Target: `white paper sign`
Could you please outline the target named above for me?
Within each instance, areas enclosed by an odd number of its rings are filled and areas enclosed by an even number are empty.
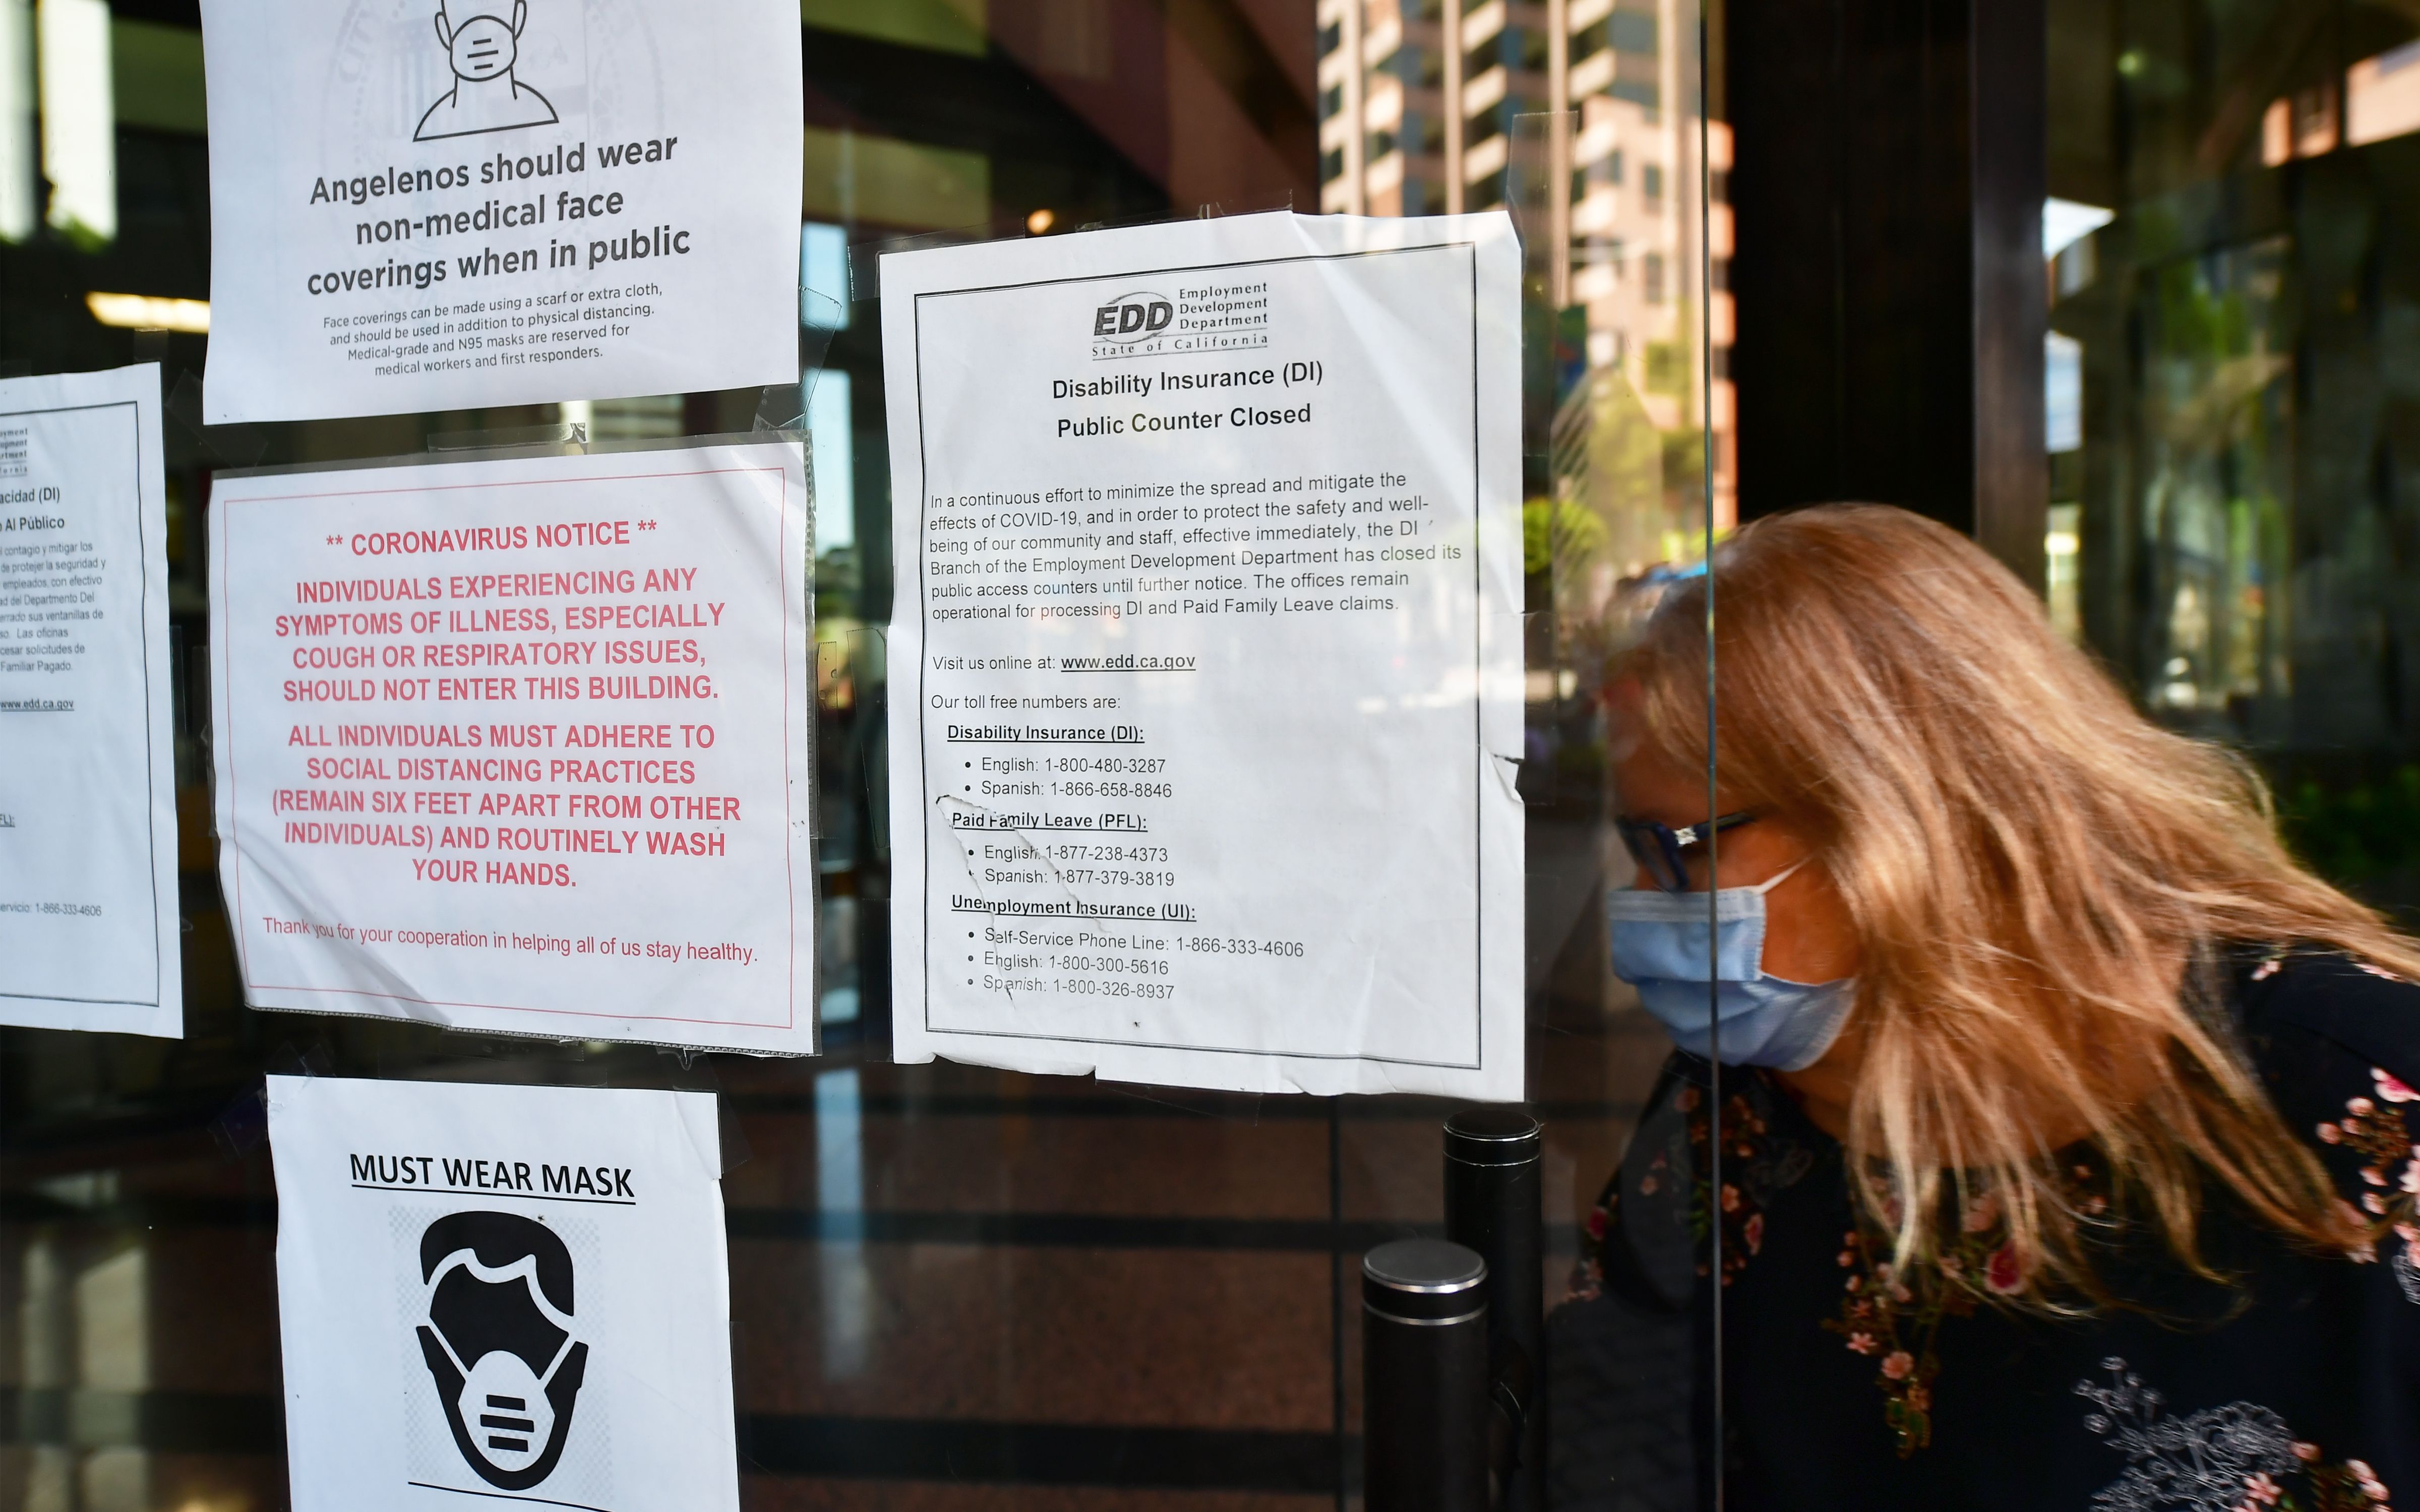
[[[695,391],[798,381],[798,265],[802,178],[801,32],[797,7],[775,0],[722,0],[709,8],[584,0],[204,0],[212,216],[212,329],[205,408],[209,422],[288,420]]]
[[[1518,253],[1503,215],[1377,221],[1277,214],[890,255],[882,270],[899,567],[891,654],[896,1052],[1028,1069],[1252,1090],[1423,1090],[1501,1100],[1521,1095],[1522,826],[1512,762],[1520,753]]]
[[[711,1094],[270,1076],[267,1096],[279,1207],[277,1262],[289,1477],[296,1512],[472,1512],[502,1504],[617,1512],[737,1508],[727,1266],[715,1105]]]
[[[159,368],[145,364],[117,371],[0,380],[0,1024],[178,1037],[182,1031],[178,868]]]
[[[797,444],[757,443],[681,450],[225,477],[213,498],[210,579],[222,873],[248,1001],[256,1007],[408,1017],[470,1028],[802,1054],[814,1049],[811,714],[803,457]]]

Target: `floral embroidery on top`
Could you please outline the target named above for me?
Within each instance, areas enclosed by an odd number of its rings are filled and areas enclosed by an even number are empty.
[[[2176,1418],[2164,1415],[2164,1397],[2128,1370],[2123,1358],[2103,1360],[2108,1380],[2077,1381],[2074,1392],[2096,1405],[2084,1425],[2128,1458],[2126,1471],[2092,1499],[2094,1512],[2391,1512],[2388,1489],[2364,1460],[2323,1462],[2319,1445],[2294,1438],[2282,1417],[2268,1408],[2239,1400]]]
[[[1600,1195],[1584,1222],[1584,1238],[1576,1263],[1568,1280],[1564,1303],[1594,1301],[1603,1294],[1605,1279],[1601,1250],[1618,1202],[1619,1172]]]
[[[1920,1299],[1888,1261],[1874,1257],[1875,1242],[1860,1231],[1845,1232],[1837,1262],[1847,1272],[1838,1315],[1822,1323],[1825,1329],[1842,1335],[1850,1351],[1878,1360],[1876,1383],[1885,1397],[1885,1416],[1901,1459],[1931,1443],[1931,1389],[1940,1368],[1934,1343],[1944,1317],[1971,1315],[1976,1303],[1963,1285],[1928,1287]],[[1978,1204],[1940,1263],[1944,1275],[1962,1279],[1967,1273],[2008,1277],[2015,1289],[2014,1256],[2005,1244],[1996,1243],[1996,1213],[1982,1214]],[[1981,1228],[1973,1221],[1981,1213]]]
[[[1767,1183],[1757,1167],[1770,1126],[1747,1096],[1737,1092],[1727,1100],[1721,1121],[1727,1174],[1718,1200],[1722,1236],[1722,1285],[1728,1287],[1762,1246],[1764,1221],[1761,1199]],[[1708,1178],[1699,1177],[1692,1185],[1690,1233],[1702,1247],[1713,1230],[1714,1199]],[[1710,1120],[1695,1116],[1688,1120],[1694,1169],[1706,1170],[1712,1165],[1705,1158]],[[1676,1098],[1683,1113],[1695,1113],[1702,1098],[1698,1088],[1688,1087]],[[1696,1269],[1701,1277],[1709,1273],[1710,1265],[1702,1260]]]
[[[2358,1175],[2365,1187],[2356,1215],[2373,1235],[2372,1245],[2354,1249],[2350,1257],[2366,1261],[2385,1257],[2381,1252],[2390,1234],[2400,1242],[2390,1262],[2408,1299],[2420,1304],[2420,1144],[2415,1144],[2402,1104],[2420,1103],[2420,1093],[2380,1067],[2370,1070],[2376,1097],[2357,1096],[2348,1100],[2345,1119],[2318,1124],[2316,1134],[2323,1144],[2343,1148],[2365,1159]]]
[[[1703,1088],[1686,1083],[1676,1087],[1664,1106],[1670,1116],[1643,1123],[1621,1169],[1610,1180],[1584,1224],[1588,1239],[1571,1282],[1572,1300],[1600,1296],[1606,1281],[1605,1246],[1627,1238],[1637,1251],[1653,1251],[1655,1260],[1673,1261],[1685,1247],[1684,1268],[1668,1282],[1684,1288],[1687,1275],[1705,1277],[1713,1271],[1708,1250],[1718,1212],[1722,1238],[1721,1284],[1727,1287],[1762,1248],[1765,1227],[1764,1206],[1775,1193],[1799,1180],[1813,1165],[1813,1154],[1790,1138],[1773,1134],[1767,1117],[1770,1088],[1759,1075],[1726,1098],[1721,1121],[1723,1179],[1718,1195],[1709,1178],[1711,1132]],[[1653,1224],[1660,1217],[1680,1231],[1665,1235],[1624,1235],[1624,1225]]]
[[[1875,1252],[1881,1242],[1858,1231],[1845,1232],[1837,1263],[1848,1273],[1838,1313],[1822,1326],[1843,1336],[1850,1351],[1878,1359],[1876,1384],[1885,1397],[1885,1417],[1901,1459],[1931,1444],[1932,1385],[1941,1369],[1935,1341],[1945,1318],[1971,1316],[1982,1296],[2015,1296],[2027,1283],[2021,1257],[2007,1235],[1996,1196],[1985,1191],[1967,1202],[1958,1230],[1933,1263],[1940,1283],[1913,1287]],[[2106,1198],[2089,1191],[2090,1166],[2072,1167],[2078,1207],[2093,1214],[2106,1210]]]

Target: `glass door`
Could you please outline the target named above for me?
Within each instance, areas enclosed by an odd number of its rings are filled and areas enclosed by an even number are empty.
[[[1724,215],[1710,194],[1728,140],[1706,114],[1701,19],[1694,1],[1319,0],[1157,7],[1120,0],[807,0],[801,345],[817,362],[796,393],[748,390],[250,427],[204,425],[197,398],[208,321],[164,301],[207,298],[210,212],[197,8],[121,6],[108,20],[114,229],[31,230],[0,252],[0,349],[39,373],[161,361],[167,406],[169,609],[175,632],[178,881],[187,1031],[182,1041],[0,1029],[0,1504],[40,1512],[267,1512],[288,1504],[276,1261],[280,1217],[262,1096],[264,1075],[691,1089],[718,1098],[743,1506],[896,1506],[1347,1505],[1362,1486],[1360,1257],[1386,1241],[1444,1232],[1443,1099],[1213,1094],[892,1058],[888,620],[897,586],[876,256],[903,239],[1061,238],[1095,226],[1270,209],[1390,217],[1507,209],[1525,240],[1522,747],[1514,763],[1525,816],[1526,1106],[1542,1123],[1553,1505],[1680,1508],[1711,1496],[1709,1310],[1696,1280],[1714,1251],[1683,1224],[1606,1274],[1605,1195],[1652,1184],[1702,1091],[1674,1091],[1668,1033],[1610,970],[1606,897],[1637,880],[1620,837],[1605,681],[1692,582],[1730,517]],[[787,1060],[464,1033],[428,1025],[255,1011],[242,1002],[210,821],[214,764],[205,530],[222,472],[499,446],[729,435],[796,422],[807,436],[814,481],[814,640],[824,1055]]]

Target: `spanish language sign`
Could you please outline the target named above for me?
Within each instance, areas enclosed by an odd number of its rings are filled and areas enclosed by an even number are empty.
[[[796,7],[774,0],[723,0],[708,8],[599,0],[204,0],[212,223],[212,328],[204,414],[210,423],[319,418],[705,390],[798,381],[798,244],[802,178],[801,34]]]
[[[178,859],[159,367],[149,364],[116,371],[0,380],[0,1024],[176,1036],[182,1034]]]
[[[278,1195],[277,1272],[291,1498],[297,1512],[423,1512],[510,1504],[618,1512],[738,1507],[726,1256],[715,1103],[711,1094],[270,1076],[266,1095]]]
[[[793,442],[226,477],[213,497],[210,567],[221,870],[248,1001],[256,1007],[406,1017],[470,1028],[798,1054],[814,1049],[811,717],[806,636],[807,517],[801,449]]]
[[[1521,1095],[1522,818],[1512,778],[1520,748],[1518,252],[1502,214],[1396,221],[1272,214],[894,255],[882,270],[898,574],[891,654],[896,1052],[1018,1068],[1243,1090],[1426,1091],[1500,1100]]]

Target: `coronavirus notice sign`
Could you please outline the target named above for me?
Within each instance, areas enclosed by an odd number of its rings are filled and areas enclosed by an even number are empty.
[[[221,864],[248,1000],[256,1007],[406,1017],[470,1028],[777,1052],[814,1051],[812,732],[806,677],[807,531],[802,454],[796,444],[763,443],[664,451],[224,477],[212,501],[210,573]]]
[[[724,0],[706,9],[621,0],[205,0],[212,222],[212,337],[204,410],[212,423],[346,416],[796,382],[802,39],[796,7],[775,0]]]
[[[460,1085],[271,1076],[266,1097],[278,1194],[277,1274],[291,1504],[297,1512],[423,1512],[567,1508],[595,1512],[736,1512],[737,1502],[726,1253],[716,1107],[711,1095],[663,1090]]]

